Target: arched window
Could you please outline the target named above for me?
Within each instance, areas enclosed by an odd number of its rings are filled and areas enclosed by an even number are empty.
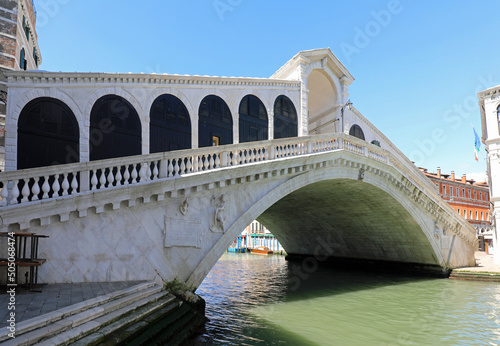
[[[191,123],[189,114],[183,102],[173,95],[165,94],[160,96],[154,101],[150,111],[150,153],[187,149],[191,148]]]
[[[90,118],[90,160],[96,160],[135,155],[142,154],[141,129],[141,124],[137,113],[133,106],[125,99],[116,95],[106,95],[96,101],[91,111]]]
[[[215,95],[209,95],[204,98],[201,103],[199,109],[199,147],[205,147],[215,145],[224,145],[233,143],[233,125],[231,112],[225,101],[221,98]]]
[[[20,54],[20,59],[19,63],[20,69],[25,70],[27,69],[27,63],[25,57],[25,50],[26,49],[22,48]]]
[[[298,133],[298,126],[297,113],[294,105],[292,101],[287,97],[283,95],[277,96],[274,106],[274,139],[293,137],[297,137]]]
[[[268,116],[264,105],[259,98],[253,95],[247,95],[241,100],[239,108],[239,139],[240,143],[263,140],[268,140]]]
[[[349,135],[356,137],[360,139],[365,140],[365,137],[363,132],[360,126],[356,124],[350,128]]]
[[[73,113],[67,105],[59,100],[53,98],[43,97],[30,101],[21,111],[18,122],[17,165],[17,169],[23,169],[53,165],[79,162],[80,158],[79,153],[79,125]]]

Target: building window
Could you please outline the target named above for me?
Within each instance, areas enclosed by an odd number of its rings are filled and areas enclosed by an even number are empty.
[[[468,190],[468,198],[471,199],[471,190]]]
[[[462,197],[465,198],[466,197],[465,190],[466,189],[462,188]]]
[[[466,218],[467,216],[467,211],[465,208],[463,211],[463,217]]]
[[[469,212],[469,219],[472,219],[473,215],[473,213],[471,209]]]
[[[452,198],[453,194],[453,188],[451,185],[449,188],[450,195]]]
[[[474,191],[474,200],[477,200],[477,191]]]
[[[443,194],[446,195],[447,194],[446,189],[446,185],[443,185]]]
[[[25,58],[25,52],[24,48],[22,48],[20,54],[20,58],[19,65],[22,70],[26,70],[27,68],[27,64]]]
[[[458,208],[457,211],[460,216],[460,208]]]
[[[481,220],[484,220],[484,215],[482,211],[481,214]]]
[[[350,128],[349,135],[356,137],[360,139],[365,140],[365,137],[363,132],[360,126],[356,124]]]
[[[35,63],[35,67],[38,67],[38,57],[36,53],[36,49],[37,48],[33,47],[33,56]]]
[[[475,211],[475,220],[478,220],[478,211]]]
[[[457,186],[456,191],[456,196],[459,197],[460,196],[459,193],[459,189]]]

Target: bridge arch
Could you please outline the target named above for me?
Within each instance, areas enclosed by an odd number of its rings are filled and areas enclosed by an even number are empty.
[[[126,156],[139,155],[142,153],[142,128],[139,116],[135,108],[125,99],[119,95],[109,94],[98,99],[95,103],[90,113],[89,151],[90,151],[90,161]]]
[[[18,118],[17,149],[17,169],[23,169],[69,163],[79,162],[80,158],[80,128],[77,120],[74,114],[68,106],[63,102],[57,99],[48,97],[39,97],[32,100],[24,106]]]
[[[276,98],[274,105],[274,139],[294,137],[298,137],[298,114],[295,106],[291,100],[285,95],[281,95]]]
[[[329,132],[335,132],[335,125],[333,121],[336,117],[336,113],[339,100],[338,96],[338,92],[332,79],[324,69],[313,69],[310,73],[307,79],[308,101],[308,132],[311,134],[319,134]]]
[[[162,94],[155,99],[150,109],[150,117],[149,128],[150,126],[149,143],[150,153],[169,151],[175,150],[188,149],[192,148],[192,131],[190,115],[184,103],[178,98],[171,94]]]
[[[418,207],[394,184],[388,182],[388,174],[380,174],[364,180],[359,180],[359,168],[344,169],[311,170],[304,174],[298,175],[269,191],[243,213],[211,249],[189,277],[188,283],[198,286],[231,243],[252,220],[257,219],[270,229],[288,253],[309,255],[317,252],[318,244],[323,244],[322,250],[316,255],[371,260],[381,260],[414,263],[424,263],[430,266],[446,266],[436,234],[436,224],[423,217]],[[290,218],[292,214],[304,219],[292,233],[287,228],[298,220]],[[321,202],[330,201],[317,212],[322,213],[319,223],[312,221],[319,216],[314,210]],[[299,229],[305,222],[314,222],[313,228]],[[351,223],[350,218],[358,214],[366,217]],[[277,215],[287,215],[279,221],[269,222]],[[362,202],[362,208],[349,210],[355,203]],[[304,216],[312,212],[310,220]],[[341,209],[335,214],[335,207]],[[364,226],[364,230],[355,229]],[[360,235],[366,236],[365,240]]]
[[[198,114],[198,119],[199,123],[198,128],[198,147],[203,147],[212,146],[215,141],[217,145],[233,144],[233,118],[229,106],[221,97],[212,94],[207,96],[200,102]]]
[[[249,94],[244,96],[240,102],[239,109],[239,143],[254,141],[267,140],[269,136],[268,115],[265,105],[256,95]]]

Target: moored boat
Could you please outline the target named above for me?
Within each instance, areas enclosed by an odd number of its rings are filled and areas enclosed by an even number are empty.
[[[261,254],[266,255],[271,254],[274,252],[267,247],[259,246],[258,247],[252,248],[250,248],[250,252],[256,254]]]
[[[246,252],[246,248],[242,247],[230,247],[226,250],[229,252],[240,253],[244,253]]]

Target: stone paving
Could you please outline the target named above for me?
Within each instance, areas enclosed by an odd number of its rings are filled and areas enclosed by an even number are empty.
[[[16,289],[15,302],[16,323],[18,323],[70,305],[126,288],[134,286],[142,281],[128,281],[126,282],[111,282],[89,283],[71,283],[40,285],[36,288],[42,292],[32,292],[23,288]],[[5,286],[0,289],[0,328],[7,326],[7,321],[9,314],[8,305],[10,297],[6,292]]]
[[[494,263],[494,259],[493,255],[486,254],[485,252],[479,251],[475,252],[476,263],[476,267],[466,267],[454,269],[454,271],[464,271],[479,272],[483,272],[500,273],[500,265]]]

